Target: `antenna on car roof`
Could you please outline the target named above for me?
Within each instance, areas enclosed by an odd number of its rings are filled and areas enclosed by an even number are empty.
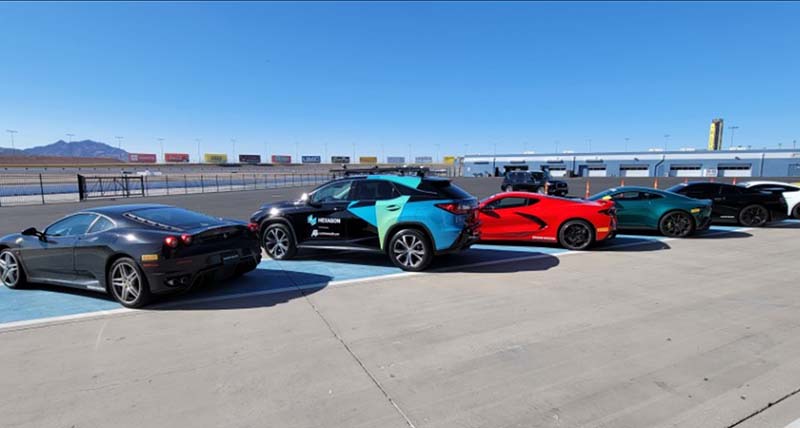
[[[430,168],[422,166],[383,167],[376,166],[368,168],[347,168],[344,164],[341,169],[331,169],[330,172],[335,176],[347,177],[353,175],[393,174],[404,176],[409,175],[414,175],[420,177],[425,177],[430,172]]]

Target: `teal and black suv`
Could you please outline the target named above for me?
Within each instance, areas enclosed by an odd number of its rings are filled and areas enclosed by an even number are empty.
[[[287,201],[264,205],[251,216],[251,222],[258,224],[262,247],[271,258],[280,260],[292,258],[300,248],[379,252],[386,253],[395,265],[406,271],[422,271],[429,265],[435,255],[463,250],[478,240],[476,217],[477,199],[445,178],[410,175],[366,174],[335,179],[302,196],[298,201]]]

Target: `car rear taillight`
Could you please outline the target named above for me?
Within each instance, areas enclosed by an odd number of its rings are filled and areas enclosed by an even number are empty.
[[[439,208],[449,212],[453,214],[467,214],[473,211],[475,207],[473,205],[465,203],[442,203],[434,205]]]
[[[167,236],[164,240],[164,245],[165,245],[170,248],[177,248],[179,244],[179,240],[177,237],[173,236]]]
[[[193,237],[191,235],[187,234],[182,234],[181,237],[181,241],[185,246],[191,245]]]
[[[248,226],[248,230],[253,233],[257,233],[259,229],[259,227],[258,223],[249,223]]]
[[[609,216],[615,216],[616,214],[616,212],[615,208],[607,208],[609,209],[605,209],[598,211],[601,214]]]

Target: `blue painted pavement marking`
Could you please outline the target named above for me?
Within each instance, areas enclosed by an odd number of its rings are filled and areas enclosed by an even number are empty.
[[[291,291],[291,287],[322,288],[332,282],[373,278],[402,273],[401,269],[394,267],[386,257],[377,254],[344,252],[306,253],[301,259],[288,261],[265,260],[259,265],[258,269],[240,278],[189,292],[173,301],[233,296],[250,293]],[[16,290],[0,287],[0,324],[5,323],[80,314],[117,309],[121,306],[103,294],[66,288],[33,285],[25,289]],[[553,259],[549,262],[514,266],[519,269],[547,269],[558,263],[553,257],[570,252],[554,245],[509,244],[501,245],[479,244],[466,251],[437,258],[431,267],[432,271],[457,271],[471,266],[501,263],[507,260],[532,259]],[[664,241],[664,237],[653,235],[624,235],[600,244],[595,249],[602,251],[619,251]],[[739,231],[743,228],[728,226],[713,226],[710,230],[700,233],[695,239]],[[800,222],[794,221],[778,225],[782,227],[800,226]]]

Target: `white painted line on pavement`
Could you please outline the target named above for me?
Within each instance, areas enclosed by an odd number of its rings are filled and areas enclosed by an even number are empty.
[[[213,302],[306,290],[343,286],[366,282],[395,279],[412,276],[446,272],[460,269],[531,260],[575,254],[590,254],[595,251],[590,250],[586,251],[568,251],[557,253],[532,253],[528,256],[501,259],[440,268],[424,272],[405,272],[335,281],[286,287],[248,292],[184,300],[153,305],[150,309],[157,309]],[[69,315],[0,323],[0,333],[22,329],[65,323],[86,319],[129,313],[148,313],[148,309],[136,309],[121,308],[117,309],[95,311]],[[666,238],[664,239],[651,239],[615,245],[611,245],[605,248],[610,249],[641,246],[659,242],[665,242],[677,240],[680,238]],[[751,230],[749,228],[722,231],[706,234],[712,235]]]

